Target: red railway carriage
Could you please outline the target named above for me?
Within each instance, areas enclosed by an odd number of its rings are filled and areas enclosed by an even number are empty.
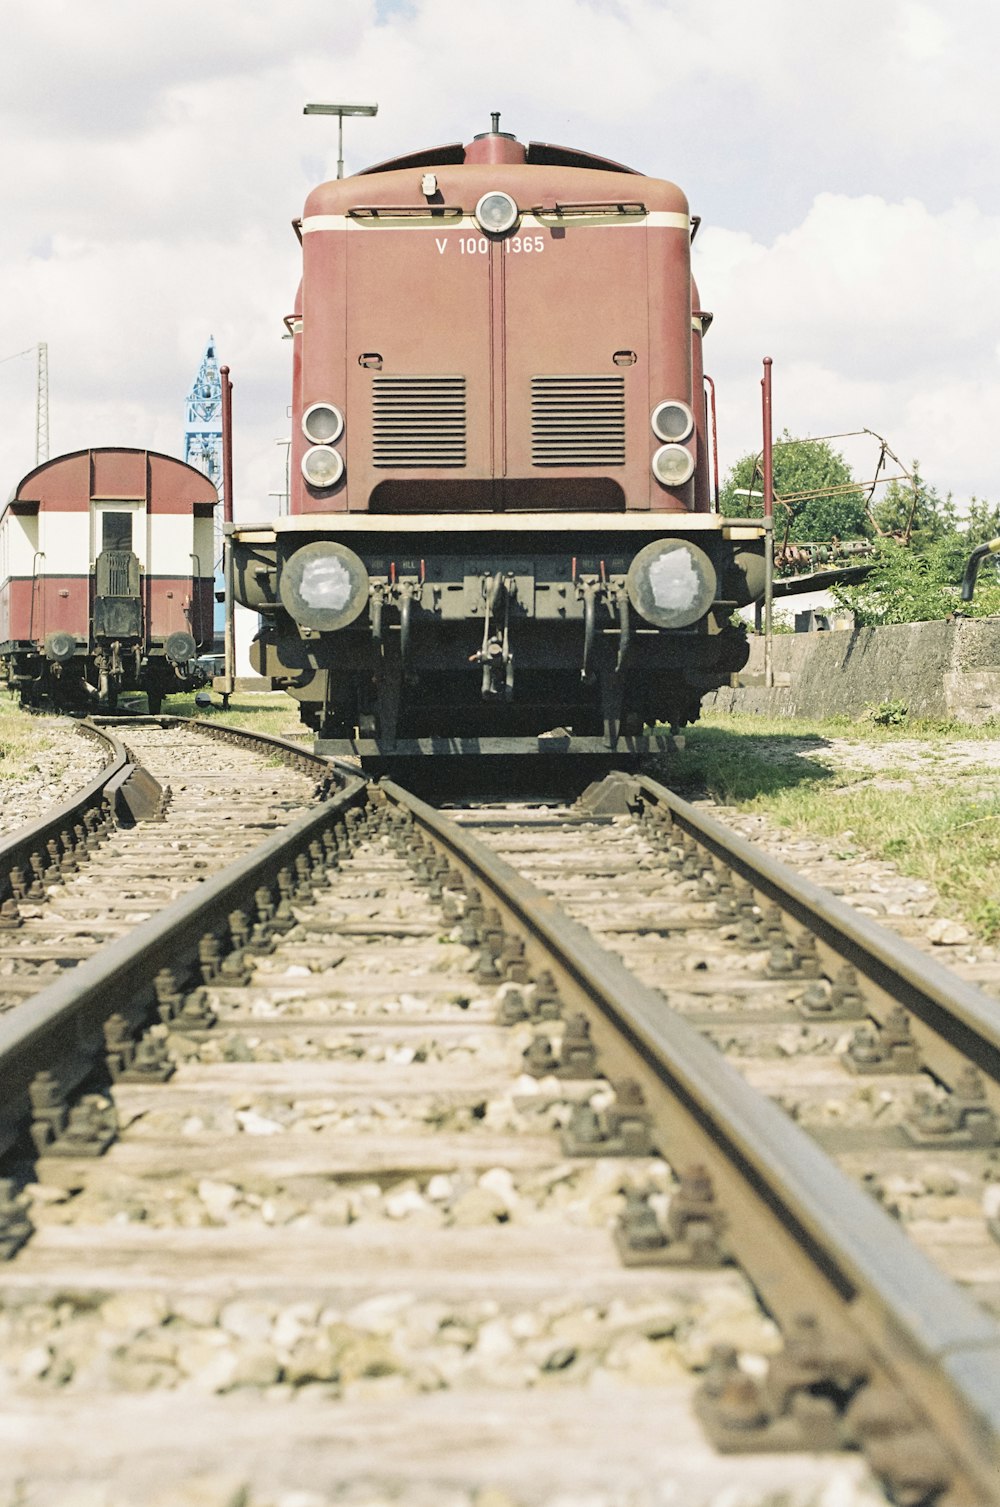
[[[213,514],[217,496],[211,481],[191,466],[158,452],[123,448],[94,448],[60,456],[34,469],[16,486],[0,517],[0,659],[7,682],[28,702],[46,698],[63,707],[98,701],[113,706],[119,690],[145,689],[152,710],[158,710],[164,694],[205,682],[194,657],[211,640],[213,628]]]
[[[414,153],[314,190],[299,226],[304,272],[295,313],[291,511],[266,526],[237,528],[232,545],[237,598],[264,615],[255,657],[262,672],[300,698],[304,716],[336,749],[378,754],[566,747],[577,751],[641,750],[644,724],[661,720],[680,725],[696,716],[703,691],[723,683],[746,659],[745,635],[730,618],[763,588],[762,530],[711,511],[701,344],[709,320],[692,289],[689,204],[679,187],[579,151],[516,140],[494,128],[470,143]]]

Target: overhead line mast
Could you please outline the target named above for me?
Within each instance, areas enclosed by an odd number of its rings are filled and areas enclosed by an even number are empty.
[[[37,347],[36,420],[36,448],[35,461],[36,467],[49,459],[49,399],[47,342],[40,342]]]

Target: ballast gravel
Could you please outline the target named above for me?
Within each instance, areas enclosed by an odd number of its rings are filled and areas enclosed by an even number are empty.
[[[43,736],[49,746],[35,749],[19,757],[15,767],[11,768],[9,755],[0,759],[0,833],[10,833],[72,799],[80,789],[98,774],[105,764],[105,752],[99,742],[82,734],[75,725],[59,718],[32,719],[31,728]]]

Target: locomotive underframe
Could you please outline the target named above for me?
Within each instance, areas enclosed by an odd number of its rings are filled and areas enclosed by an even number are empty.
[[[755,597],[763,559],[760,527],[711,518],[635,519],[590,516],[573,529],[555,528],[553,519],[436,519],[432,532],[425,517],[384,521],[356,515],[349,519],[293,519],[273,529],[237,529],[232,542],[237,600],[262,614],[262,629],[251,651],[255,669],[300,700],[303,719],[316,730],[324,751],[376,758],[385,754],[562,750],[611,753],[642,752],[650,723],[682,725],[698,717],[701,697],[743,666],[748,654],[744,628],[731,622],[735,609]],[[643,546],[656,539],[686,539],[710,556],[718,585],[711,606],[697,621],[676,629],[656,627],[638,615],[625,590],[629,566]],[[368,599],[351,625],[330,632],[295,621],[280,588],[286,565],[301,547],[332,539],[351,548],[363,563],[369,580]]]

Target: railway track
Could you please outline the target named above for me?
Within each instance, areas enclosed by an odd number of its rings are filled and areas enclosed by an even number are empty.
[[[106,767],[65,804],[0,842],[0,882],[5,896],[0,907],[0,1010],[10,1008],[165,906],[284,824],[312,800],[318,781],[330,781],[329,767],[279,740],[257,739],[207,724],[168,719],[126,723],[128,747],[113,734],[123,726],[107,718],[104,726],[89,721],[79,724],[82,732],[106,746]]]
[[[8,1442],[0,1477],[30,1505],[66,1501],[70,1483],[114,1482],[106,1501],[249,1502],[313,1501],[708,1503],[738,1490],[742,1501],[932,1502],[958,1507],[998,1500],[997,1246],[972,1196],[991,1183],[995,1083],[991,1001],[864,921],[794,880],[649,780],[617,781],[573,811],[485,808],[436,813],[387,780],[374,790],[343,772],[339,785],[248,852],[0,1020],[0,1070],[11,1181],[4,1188],[3,1237],[18,1254],[0,1272]],[[856,1042],[856,1017],[881,1027]]]

